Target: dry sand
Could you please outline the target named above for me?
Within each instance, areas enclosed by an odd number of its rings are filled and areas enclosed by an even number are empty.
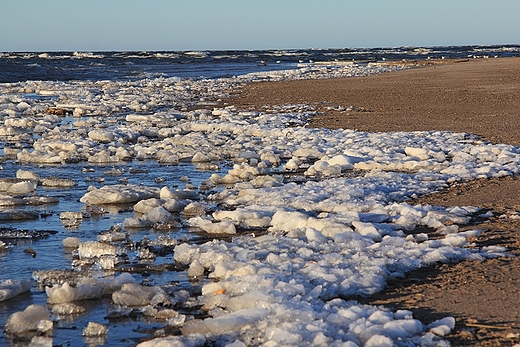
[[[371,132],[431,130],[446,130],[475,134],[490,142],[520,145],[520,58],[503,58],[444,62],[429,62],[421,67],[374,76],[336,79],[254,83],[245,87],[232,99],[225,101],[242,109],[263,110],[267,105],[306,104],[314,106],[321,113],[310,121],[310,127],[348,128]],[[390,283],[387,290],[362,302],[384,306],[394,309],[409,309],[425,323],[447,316],[455,316],[457,323],[455,331],[448,337],[454,346],[512,346],[520,341],[520,260],[516,256],[482,261],[467,261],[457,264],[438,264],[411,273],[404,279]],[[475,228],[475,224],[486,233],[474,240],[477,246],[496,245],[507,247],[512,254],[520,256],[520,222],[503,217],[520,212],[520,179],[514,176],[500,179],[480,180],[453,185],[444,192],[431,194],[420,198],[414,202],[443,206],[470,205],[493,211],[494,217],[484,222],[476,220],[465,228]]]

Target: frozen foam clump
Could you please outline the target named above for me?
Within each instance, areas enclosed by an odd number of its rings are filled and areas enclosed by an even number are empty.
[[[7,320],[5,324],[5,333],[15,334],[15,335],[30,331],[35,331],[38,329],[38,325],[40,321],[49,319],[50,315],[49,311],[45,307],[38,305],[33,304],[28,306],[24,311],[13,313]]]
[[[0,282],[0,302],[8,300],[16,296],[24,293],[29,291],[32,284],[32,280],[4,280]]]

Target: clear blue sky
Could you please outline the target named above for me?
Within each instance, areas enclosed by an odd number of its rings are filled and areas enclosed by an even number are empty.
[[[35,51],[174,50],[251,49],[381,47],[520,43],[520,0],[273,0],[42,0],[0,0],[0,51]]]

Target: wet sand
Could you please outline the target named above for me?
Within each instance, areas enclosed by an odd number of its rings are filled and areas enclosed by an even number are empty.
[[[440,130],[477,134],[492,142],[520,145],[520,58],[504,58],[430,63],[424,67],[366,77],[257,83],[246,86],[243,90],[231,103],[244,108],[257,108],[263,105],[274,104],[311,104],[321,113],[310,122],[312,127],[346,128],[372,132]]]
[[[280,82],[260,82],[245,86],[234,98],[224,101],[241,109],[262,110],[272,105],[299,104],[310,104],[320,113],[311,119],[309,127],[347,128],[370,132],[445,130],[473,134],[488,142],[520,145],[520,58],[502,58],[458,61],[423,62],[420,67],[375,76],[333,79]],[[520,342],[520,260],[514,256],[482,261],[467,261],[457,264],[441,264],[418,270],[401,280],[389,283],[388,289],[364,301],[372,304],[385,305],[394,309],[408,309],[414,311],[414,316],[426,323],[447,316],[455,316],[457,323],[456,329],[448,338],[455,346],[510,346]],[[446,206],[476,206],[492,212],[494,216],[484,222],[476,220],[460,229],[476,228],[487,231],[473,241],[476,247],[494,245],[506,247],[513,255],[520,256],[520,219],[515,219],[520,212],[520,177],[507,177],[499,179],[480,180],[452,185],[446,191],[421,197],[412,203],[417,203]]]

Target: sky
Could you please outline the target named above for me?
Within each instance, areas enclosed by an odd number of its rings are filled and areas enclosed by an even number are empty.
[[[520,0],[293,0],[62,0],[0,0],[0,52],[29,51],[117,51],[267,49],[424,46],[510,44],[520,44]]]

